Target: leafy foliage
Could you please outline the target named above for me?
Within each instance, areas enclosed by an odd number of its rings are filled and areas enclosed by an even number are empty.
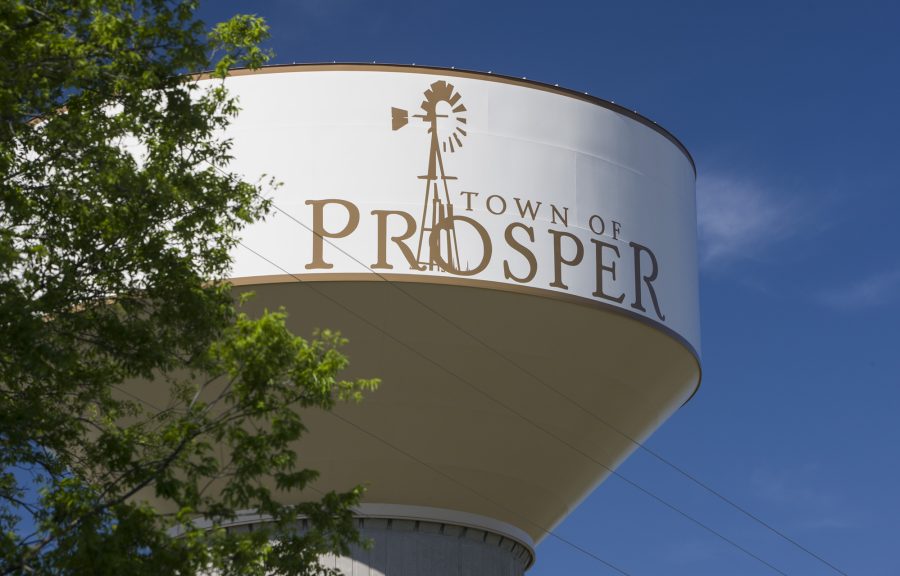
[[[230,252],[242,227],[265,216],[269,207],[262,194],[271,183],[247,183],[227,171],[231,143],[220,136],[239,109],[223,85],[229,66],[261,66],[270,56],[260,45],[268,31],[263,20],[242,14],[211,29],[195,18],[195,1],[157,0],[0,0],[0,573],[95,574],[307,574],[328,572],[317,565],[317,556],[328,551],[344,552],[357,538],[350,511],[361,492],[330,493],[297,506],[279,504],[278,493],[303,490],[317,474],[300,466],[291,445],[305,430],[296,408],[331,408],[336,401],[357,398],[376,381],[342,381],[337,374],[347,365],[340,336],[325,331],[310,343],[289,333],[283,311],[250,318],[240,312],[227,281]],[[272,517],[267,530],[238,533],[214,527],[245,509]],[[136,390],[161,390],[168,403],[155,407],[133,395]],[[206,83],[182,74],[201,69],[212,70]],[[303,534],[294,529],[301,515],[313,526]]]

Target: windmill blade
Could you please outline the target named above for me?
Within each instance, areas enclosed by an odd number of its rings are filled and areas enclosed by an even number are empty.
[[[406,110],[393,107],[391,108],[392,118],[392,130],[394,131],[398,130],[404,126],[408,123],[408,113]]]

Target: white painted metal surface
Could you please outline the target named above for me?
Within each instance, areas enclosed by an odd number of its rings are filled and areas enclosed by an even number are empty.
[[[313,69],[232,77],[227,87],[239,97],[243,110],[233,126],[235,169],[251,178],[270,173],[283,182],[273,200],[308,228],[279,213],[247,230],[243,241],[292,273],[307,275],[405,275],[420,280],[490,282],[500,288],[538,290],[617,308],[675,332],[696,350],[700,349],[693,166],[686,154],[659,130],[609,109],[571,96],[491,78],[413,69]],[[239,249],[233,276],[243,278],[278,273],[256,256]]]

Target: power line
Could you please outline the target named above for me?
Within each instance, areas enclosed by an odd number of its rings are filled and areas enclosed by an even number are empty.
[[[850,576],[835,565],[716,490],[690,473],[614,425],[561,390],[548,383],[495,347],[428,304],[398,283],[392,281],[357,258],[333,242],[328,238],[317,233],[302,221],[272,202],[272,207],[287,217],[372,273],[430,312],[511,365],[536,382],[565,400],[654,458],[677,472],[684,477],[803,552],[817,560],[843,576]]]
[[[588,460],[593,462],[648,496],[700,527],[781,575],[788,576],[787,574],[761,557],[687,513],[606,465],[515,409],[469,381],[372,322],[355,311],[318,289],[311,283],[305,281],[265,256],[247,246],[242,242],[238,243],[242,247],[294,279],[299,283],[306,286],[352,315],[427,362],[433,365],[472,389],[538,429]]]
[[[563,543],[597,561],[609,568],[624,576],[633,576],[632,574],[585,548],[561,536],[524,516],[520,513],[482,494],[473,488],[417,457],[413,454],[402,449],[398,446],[332,411],[326,411],[326,413],[389,447],[399,453],[463,488],[482,499],[518,517],[547,535]],[[158,411],[163,410],[144,399],[118,386],[114,386],[117,390]],[[354,515],[368,518],[373,517],[354,510]],[[312,486],[306,487],[324,496],[322,491]]]
[[[714,489],[660,454],[645,445],[572,398],[564,392],[546,382],[529,370],[493,346],[429,305],[414,294],[406,290],[399,284],[390,280],[327,238],[315,232],[304,223],[272,202],[272,206],[277,210],[345,255],[423,307],[534,380],[621,436],[639,448],[740,512],[796,547],[829,567],[843,576],[848,576],[845,572],[817,554]]]
[[[401,454],[427,468],[486,501],[519,517],[545,534],[554,538],[598,561],[607,567],[625,576],[632,576],[628,572],[586,549],[562,537],[548,529],[523,516],[518,512],[482,494],[473,488],[449,475],[432,465],[417,457],[413,454],[404,450],[382,437],[333,412],[329,412],[329,414],[372,438],[377,440]]]
[[[493,499],[480,493],[475,489],[387,440],[330,410],[326,410],[326,413],[389,447],[397,452],[461,487],[487,502],[500,508],[516,516],[545,534],[563,543],[597,561],[609,568],[624,576],[633,576],[631,573],[583,547],[565,538],[524,516],[520,513]],[[116,390],[142,403],[158,412],[164,410],[147,400],[119,386],[113,386]],[[306,282],[302,283],[321,295],[325,295]],[[276,266],[277,265],[242,244],[247,249]],[[323,492],[310,485],[308,489],[323,495]],[[353,511],[355,515],[363,517],[371,517],[357,511]],[[326,296],[333,302],[338,305],[344,307],[340,303]],[[298,282],[303,281],[297,278]]]
[[[372,268],[333,242],[328,238],[317,233],[303,222],[271,201],[272,207],[355,262],[435,315],[496,355],[542,386],[564,399],[620,436],[706,491],[800,550],[843,576],[850,576],[841,569],[724,495],[674,463],[578,402],[566,393],[551,385],[490,344],[469,331],[431,306]],[[711,529],[685,513],[660,499],[662,503],[707,530]],[[640,490],[644,489],[619,473],[594,460],[598,464],[626,482],[630,483]],[[218,166],[210,165],[228,178],[235,177]],[[270,261],[273,265],[300,282],[304,281]],[[783,574],[780,570],[767,562],[757,558],[772,569]],[[261,258],[266,258],[242,244],[246,248]],[[654,494],[647,492],[651,497],[659,499]],[[750,553],[737,545],[733,544],[743,551]],[[719,537],[724,538],[721,534],[716,533]],[[567,444],[564,440],[556,438]],[[513,411],[518,416],[523,416]]]

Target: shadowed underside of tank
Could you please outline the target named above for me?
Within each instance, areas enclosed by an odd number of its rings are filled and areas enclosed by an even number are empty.
[[[676,338],[618,311],[557,299],[470,286],[384,281],[298,281],[292,278],[281,282],[239,285],[235,291],[252,289],[257,295],[246,307],[251,313],[283,305],[289,313],[289,327],[301,336],[317,328],[339,329],[349,340],[350,376],[379,377],[383,384],[360,404],[340,404],[332,414],[312,410],[304,416],[309,432],[296,446],[302,465],[322,472],[315,488],[343,490],[362,483],[367,487],[365,502],[433,507],[477,514],[517,526],[537,542],[637,446],[626,437],[641,441],[692,394],[700,380],[699,365],[693,353]]]

